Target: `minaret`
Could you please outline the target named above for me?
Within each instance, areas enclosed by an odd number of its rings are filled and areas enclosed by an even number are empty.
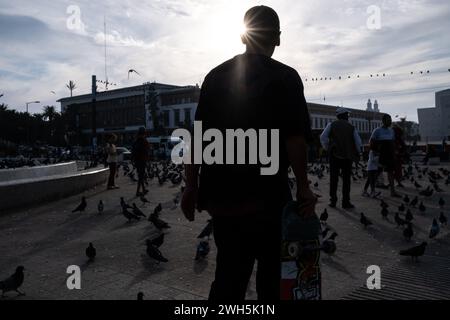
[[[369,99],[367,103],[367,107],[366,111],[368,111],[372,112],[373,111],[372,107],[372,103],[370,99]]]
[[[374,105],[374,111],[376,112],[380,112],[379,107],[377,100],[375,100]]]

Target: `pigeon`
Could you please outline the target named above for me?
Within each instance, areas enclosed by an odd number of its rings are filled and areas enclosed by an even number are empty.
[[[322,222],[326,222],[328,218],[328,215],[329,217],[326,207],[320,216],[320,221]]]
[[[165,258],[160,251],[160,250],[153,245],[150,240],[147,240],[147,247],[146,251],[148,256],[153,259],[157,260],[159,262],[168,262],[168,259]]]
[[[140,199],[142,202],[142,203],[146,204],[144,203],[151,203],[147,200],[149,199],[144,198],[146,197],[142,195],[141,194]]]
[[[137,295],[137,300],[140,301],[144,300],[144,293],[143,292],[139,292]]]
[[[155,207],[154,212],[154,214],[159,215],[159,213],[163,212],[162,211],[162,204],[160,203]]]
[[[153,239],[149,240],[152,245],[158,248],[164,243],[164,239],[165,235],[166,234],[162,233],[160,235]]]
[[[150,214],[148,221],[150,221],[157,229],[161,231],[164,229],[170,228],[169,224],[158,217],[158,215],[153,213],[154,214]]]
[[[140,217],[139,217],[135,215],[131,212],[128,211],[127,208],[122,208],[122,213],[125,218],[128,219],[129,223],[132,219],[139,220],[140,220]]]
[[[439,222],[440,222],[442,226],[446,226],[447,224],[447,217],[445,216],[443,212],[441,212],[439,218]]]
[[[411,222],[414,218],[410,210],[408,209],[405,215],[405,219],[407,222]]]
[[[382,208],[381,213],[382,217],[387,220],[388,214],[389,212],[387,208]]]
[[[205,240],[201,240],[197,247],[197,248],[195,260],[198,260],[206,258],[210,250],[209,241]]]
[[[400,218],[398,211],[395,215],[395,221],[397,225],[397,227],[402,226],[403,226],[407,223],[406,222],[404,219]]]
[[[414,183],[414,187],[417,189],[421,189],[422,187],[416,180]]]
[[[207,224],[198,236],[197,238],[200,239],[206,237],[209,239],[213,231],[213,224],[212,219],[209,219]]]
[[[361,212],[361,216],[360,220],[361,224],[363,224],[366,229],[369,226],[373,224],[364,214],[364,213]]]
[[[24,272],[23,272],[25,268],[22,266],[18,266],[14,274],[8,278],[2,281],[0,281],[0,289],[2,292],[2,297],[4,297],[7,292],[13,291],[17,292],[19,296],[25,295],[24,293],[18,290],[20,288],[24,281]]]
[[[412,224],[410,223],[409,222],[407,226],[403,231],[403,235],[407,241],[410,241],[412,237],[414,234],[412,227]]]
[[[412,260],[416,259],[415,260],[417,261],[419,257],[424,255],[426,246],[427,246],[427,242],[424,242],[418,246],[413,247],[405,250],[401,250],[399,253],[400,255],[405,256],[411,256]]]
[[[442,197],[440,198],[438,203],[440,208],[443,208],[445,204],[445,202],[443,198]]]
[[[404,204],[403,203],[398,207],[398,211],[400,212],[404,212],[405,210],[406,209]]]
[[[328,238],[327,240],[333,240],[334,241],[338,235],[336,232],[333,232]]]
[[[127,204],[122,196],[120,199],[120,204],[123,209],[133,209],[133,207]]]
[[[146,218],[146,215],[139,209],[135,203],[133,203],[133,214],[139,217],[143,217]]]
[[[95,258],[96,256],[96,250],[92,243],[89,243],[89,245],[86,249],[86,255],[88,258],[91,263]]]
[[[429,234],[429,238],[432,239],[436,237],[439,233],[440,232],[440,228],[438,223],[436,219],[433,219],[432,225]]]
[[[421,195],[427,197],[431,197],[434,191],[434,190],[429,187],[431,186],[428,186],[427,189],[424,190],[419,193],[419,195]]]
[[[417,205],[418,201],[418,197],[416,196],[410,203],[411,207],[415,207]]]
[[[421,202],[419,206],[419,209],[421,213],[425,213],[426,209],[426,208],[422,201]]]
[[[130,73],[135,73],[140,76],[140,75],[136,70],[132,69],[131,68],[128,72],[128,78],[129,80]]]
[[[72,211],[72,213],[79,212],[77,211],[82,212],[84,212],[87,206],[86,198],[83,196],[81,200],[81,202],[77,207],[77,208]]]
[[[381,200],[380,206],[383,208],[387,208],[390,206],[383,200]]]
[[[319,185],[318,182],[315,182],[313,186],[316,188],[318,188]]]
[[[103,200],[100,200],[97,207],[98,209],[99,214],[101,214],[104,210],[104,205],[102,201]]]
[[[322,238],[326,238],[327,235],[329,231],[330,231],[332,230],[328,227],[326,227],[322,232]]]

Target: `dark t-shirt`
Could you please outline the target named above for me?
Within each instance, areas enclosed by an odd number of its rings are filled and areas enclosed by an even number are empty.
[[[280,207],[290,199],[290,194],[287,177],[288,162],[285,141],[287,137],[297,135],[305,136],[309,141],[311,137],[310,119],[303,91],[303,84],[297,72],[292,68],[263,55],[251,54],[241,54],[215,68],[207,75],[203,84],[197,109],[195,119],[202,122],[203,132],[210,128],[219,129],[222,133],[225,141],[225,129],[269,129],[279,129],[280,136],[279,169],[277,175],[265,176],[260,174],[261,164],[254,165],[202,164],[200,172],[199,199],[199,209],[206,209],[208,205],[223,206],[235,205],[255,201],[271,207],[275,206]],[[224,148],[224,160],[227,152]],[[270,142],[270,130],[268,136]]]
[[[146,162],[147,160],[148,162],[149,151],[150,149],[148,141],[143,137],[138,137],[134,143],[132,149],[132,158],[135,163],[136,166],[144,166]]]

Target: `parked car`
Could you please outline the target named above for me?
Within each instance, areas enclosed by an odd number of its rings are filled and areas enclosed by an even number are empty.
[[[118,161],[121,162],[126,161],[130,161],[131,159],[131,151],[128,149],[124,147],[118,147],[116,148],[118,156]]]

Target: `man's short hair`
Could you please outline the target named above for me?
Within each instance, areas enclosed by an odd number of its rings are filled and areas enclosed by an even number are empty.
[[[247,42],[251,42],[263,45],[275,45],[276,40],[279,36],[280,32],[280,23],[279,18],[276,12],[271,7],[261,5],[250,8],[245,14],[244,19],[244,23],[247,29],[245,35],[243,35]]]

